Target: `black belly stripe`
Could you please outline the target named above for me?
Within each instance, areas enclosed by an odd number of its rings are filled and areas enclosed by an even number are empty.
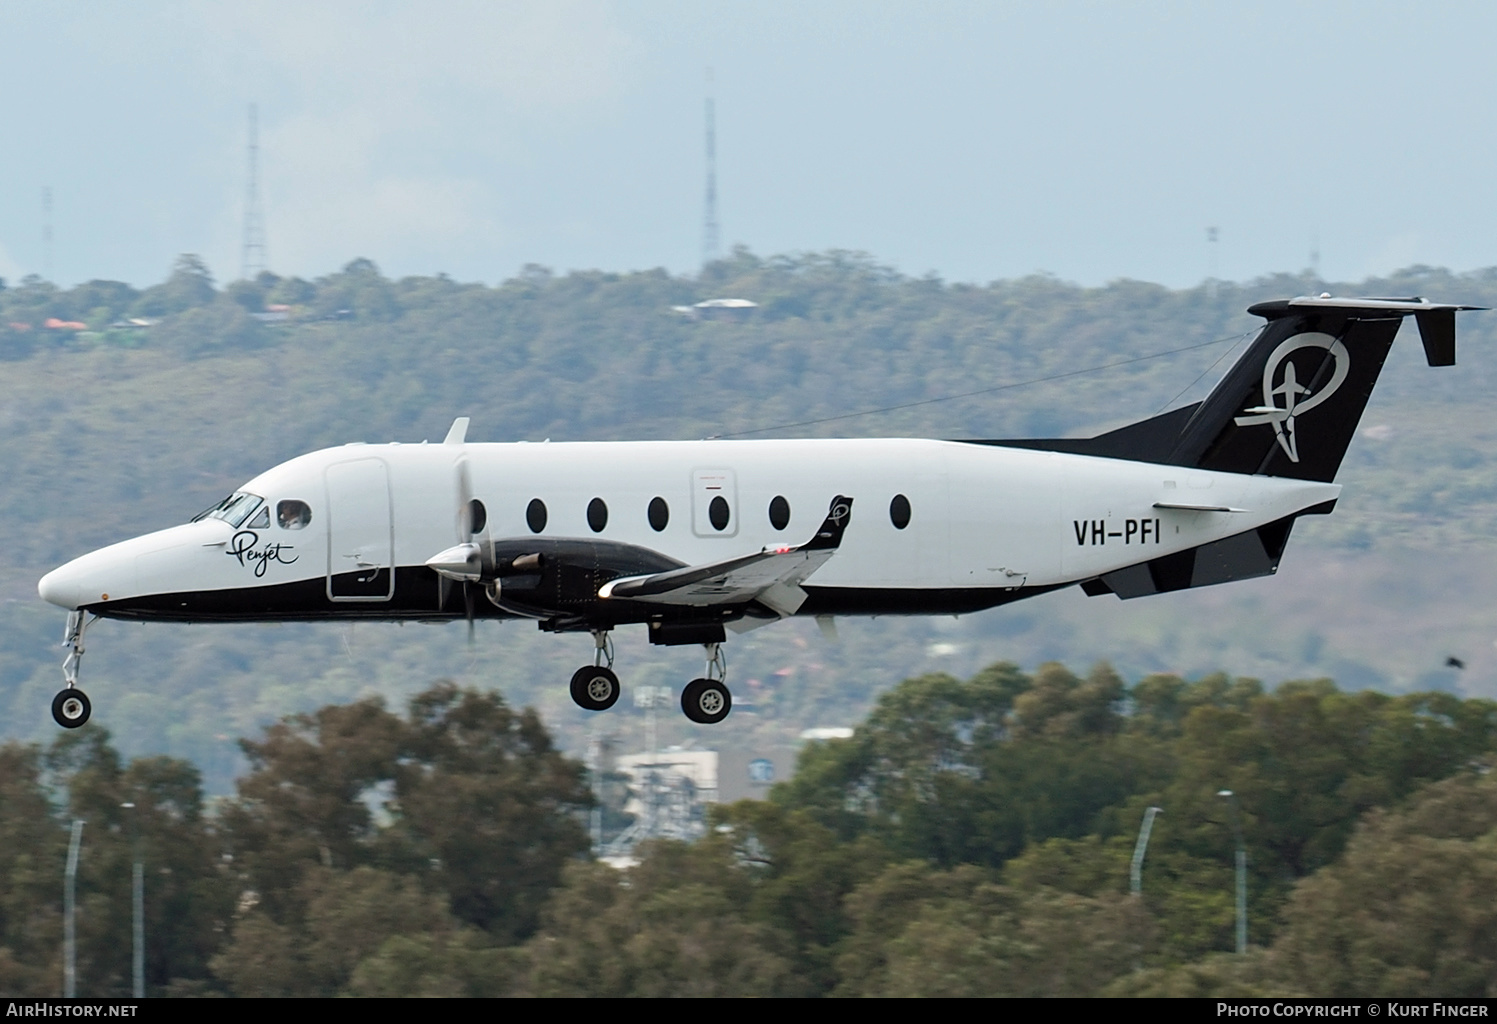
[[[449,585],[444,603],[439,607],[439,576],[423,565],[396,568],[394,595],[388,600],[329,600],[326,577],[227,590],[193,591],[148,595],[88,605],[85,609],[103,617],[131,620],[217,622],[364,620],[386,621],[459,620],[466,616],[461,584]],[[1064,585],[1018,588],[877,588],[804,586],[809,597],[796,614],[841,616],[967,614],[1058,589]],[[569,601],[566,607],[550,607],[558,616],[602,626],[618,625],[663,619],[700,619],[714,614],[727,619],[717,610],[613,600]],[[472,594],[475,619],[508,619],[518,617],[497,608],[480,593]],[[508,586],[503,594],[519,605],[537,606],[523,587]],[[349,573],[349,582],[360,574]]]

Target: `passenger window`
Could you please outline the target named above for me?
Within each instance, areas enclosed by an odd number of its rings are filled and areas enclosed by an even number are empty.
[[[312,517],[310,507],[304,502],[297,500],[282,500],[277,505],[277,523],[282,529],[293,530],[299,530],[305,528],[310,522]]]
[[[905,529],[911,520],[912,511],[910,502],[904,494],[897,494],[891,501],[889,509],[890,519],[895,528],[901,530]]]
[[[539,534],[544,530],[547,523],[548,515],[546,506],[538,497],[531,500],[527,507],[526,514],[527,525],[533,533]]]
[[[667,502],[661,497],[657,496],[650,501],[647,511],[648,524],[657,532],[662,532],[668,524],[669,518],[669,510]]]
[[[247,529],[268,529],[270,524],[269,506],[264,506],[260,510],[247,525]]]
[[[769,522],[776,531],[782,531],[788,526],[791,515],[790,507],[786,498],[782,496],[776,496],[770,503],[768,509]]]
[[[587,509],[586,516],[589,527],[594,533],[601,533],[606,526],[608,518],[608,508],[602,499],[596,497],[590,501]]]
[[[713,528],[718,531],[724,531],[730,523],[730,507],[726,499],[719,495],[714,497],[709,504],[708,513],[709,520]]]
[[[469,501],[469,533],[482,533],[486,526],[487,520],[486,508],[481,500],[474,498]]]

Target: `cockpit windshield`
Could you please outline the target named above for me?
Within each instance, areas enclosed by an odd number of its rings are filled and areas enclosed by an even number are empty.
[[[247,492],[237,492],[225,498],[210,508],[193,517],[191,521],[195,522],[209,518],[221,519],[238,529],[255,511],[262,504],[263,498]]]

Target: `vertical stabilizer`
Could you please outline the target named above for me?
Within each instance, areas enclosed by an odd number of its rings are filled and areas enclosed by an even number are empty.
[[[1323,295],[1257,304],[1248,311],[1268,320],[1248,349],[1203,401],[1089,439],[1004,441],[990,443],[1234,472],[1330,482],[1338,471],[1404,316],[1415,316],[1430,366],[1455,364],[1455,312],[1483,307],[1435,304],[1420,298],[1339,298]]]
[[[1422,299],[1340,299],[1324,296],[1258,304],[1248,311],[1269,321],[1243,356],[1189,418],[1166,461],[1214,470],[1322,481],[1332,481],[1347,450],[1404,316],[1414,314],[1424,337],[1430,365],[1454,364],[1454,311],[1471,307],[1437,305]]]

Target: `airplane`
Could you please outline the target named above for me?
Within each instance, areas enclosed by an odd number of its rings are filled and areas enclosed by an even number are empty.
[[[1091,438],[951,441],[919,438],[491,443],[467,442],[468,419],[460,416],[440,444],[351,444],[306,454],[268,470],[189,522],[94,551],[43,576],[39,596],[68,610],[63,686],[51,704],[58,725],[77,729],[91,717],[91,702],[77,683],[87,624],[99,618],[201,622],[368,620],[467,620],[530,619],[543,631],[591,633],[595,656],[570,679],[571,697],[583,710],[606,711],[622,693],[609,634],[620,626],[642,625],[654,645],[704,645],[708,668],[681,691],[682,712],[696,724],[721,723],[733,706],[721,646],[727,637],[793,616],[968,614],[1070,586],[1127,599],[1274,574],[1298,517],[1331,512],[1342,490],[1333,481],[1402,320],[1414,316],[1430,366],[1455,364],[1455,312],[1482,308],[1410,298],[1337,298],[1326,293],[1252,305],[1265,324],[1205,399]]]

